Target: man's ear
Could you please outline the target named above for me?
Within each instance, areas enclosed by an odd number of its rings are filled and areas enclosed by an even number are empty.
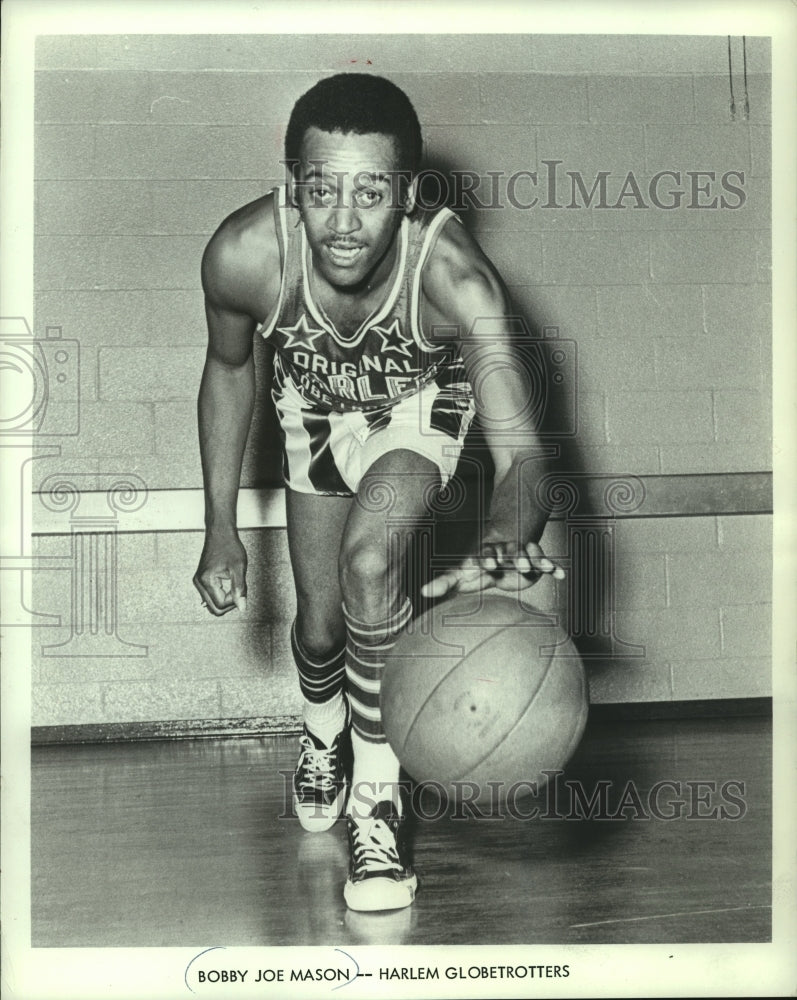
[[[280,161],[285,169],[285,187],[288,204],[292,207],[299,208],[299,202],[297,188],[297,173],[300,165],[298,160],[288,159],[284,159]]]
[[[417,195],[419,180],[417,175],[409,182],[403,201],[403,205],[405,214],[409,215],[415,208],[417,201]]]

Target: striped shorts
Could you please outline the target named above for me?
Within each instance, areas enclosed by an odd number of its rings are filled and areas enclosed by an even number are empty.
[[[295,491],[320,495],[351,496],[356,493],[364,475],[377,459],[395,449],[407,449],[427,458],[439,468],[443,487],[455,471],[464,440],[475,412],[472,392],[459,359],[446,367],[416,393],[391,405],[367,411],[356,410],[341,412],[325,409],[305,399],[290,376],[276,360],[272,397],[278,414],[283,447],[283,472],[286,485]]]

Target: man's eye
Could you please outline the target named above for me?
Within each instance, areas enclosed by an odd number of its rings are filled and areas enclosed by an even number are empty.
[[[357,191],[357,203],[363,207],[370,207],[378,203],[381,199],[381,195],[377,191],[370,189]]]
[[[311,203],[316,204],[328,204],[333,196],[332,190],[330,188],[323,186],[313,186],[309,191]]]

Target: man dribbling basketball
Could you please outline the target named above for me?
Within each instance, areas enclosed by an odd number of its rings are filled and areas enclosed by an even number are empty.
[[[297,616],[290,635],[304,701],[304,727],[293,789],[296,813],[306,831],[326,830],[347,810],[351,865],[343,896],[353,910],[398,909],[413,902],[417,880],[407,859],[398,762],[385,738],[379,707],[380,676],[387,652],[412,616],[411,602],[402,588],[405,554],[389,544],[385,513],[364,499],[376,483],[391,495],[391,514],[407,530],[426,517],[431,496],[451,478],[472,416],[481,414],[495,469],[493,496],[479,551],[461,566],[442,574],[423,588],[425,596],[439,597],[451,590],[527,588],[543,574],[564,575],[539,548],[547,513],[534,501],[534,487],[541,473],[537,435],[530,419],[519,419],[510,436],[504,428],[517,414],[527,413],[525,381],[508,368],[500,388],[489,378],[476,400],[470,385],[497,345],[509,349],[508,298],[495,270],[454,214],[445,208],[433,214],[416,205],[422,142],[417,116],[405,94],[386,79],[364,74],[343,74],[320,81],[295,104],[284,142],[290,183],[240,209],[221,224],[205,251],[202,268],[209,341],[199,400],[199,427],[206,500],[206,539],[194,581],[211,614],[223,615],[246,600],[246,554],[236,530],[236,506],[242,459],[254,403],[253,333],[259,332],[275,350],[273,395],[283,444],[289,550],[297,594]],[[352,755],[354,796],[348,794],[347,758]]]

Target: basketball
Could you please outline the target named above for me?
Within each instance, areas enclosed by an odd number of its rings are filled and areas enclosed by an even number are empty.
[[[583,734],[588,712],[587,682],[582,662],[572,641],[548,616],[520,603],[515,595],[467,594],[440,602],[414,622],[400,635],[387,660],[380,692],[385,736],[408,774],[418,782],[439,782],[450,796],[463,795],[461,783],[473,783],[467,794],[472,802],[504,801],[508,794],[529,794],[529,782],[542,789],[547,780],[544,772],[562,769],[574,752]]]

